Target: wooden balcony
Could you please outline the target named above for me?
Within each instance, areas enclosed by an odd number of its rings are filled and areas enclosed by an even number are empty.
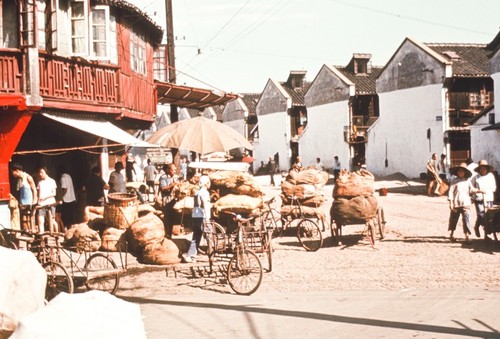
[[[9,94],[21,94],[22,92],[21,88],[23,83],[22,76],[22,60],[21,55],[19,51],[2,50],[0,53],[0,93]]]
[[[89,61],[82,58],[69,58],[51,55],[40,52],[39,59],[39,79],[40,95],[44,101],[44,107],[59,109],[118,114],[134,119],[152,121],[156,110],[156,98],[155,85],[146,78],[135,73],[129,74],[124,74],[118,66]],[[18,50],[9,50],[1,49],[0,54],[0,79],[1,83],[0,94],[25,94],[24,85],[23,54]]]
[[[90,63],[82,58],[66,58],[50,55],[43,55],[41,54],[39,58],[40,80],[40,95],[45,99],[61,99],[74,101],[82,103],[99,104],[118,104],[120,100],[119,93],[119,67]]]

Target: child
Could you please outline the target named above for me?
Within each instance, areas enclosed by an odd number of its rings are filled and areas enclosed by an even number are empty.
[[[465,237],[465,242],[469,241],[470,230],[469,209],[472,204],[471,197],[473,190],[472,184],[469,179],[473,174],[467,169],[467,163],[462,163],[458,166],[450,169],[450,174],[455,175],[451,182],[448,195],[448,199],[450,206],[449,228],[450,234],[450,241],[455,242],[454,233],[459,218],[462,214],[463,230]]]
[[[494,174],[492,172],[494,168],[488,164],[487,160],[481,160],[473,171],[479,173],[471,179],[472,186],[474,187],[474,202],[476,209],[477,220],[474,227],[475,234],[479,239],[480,235],[479,226],[481,225],[486,226],[485,217],[485,208],[490,208],[493,206],[494,198],[494,194],[497,188]],[[487,235],[490,230],[485,229],[485,240],[489,239]]]

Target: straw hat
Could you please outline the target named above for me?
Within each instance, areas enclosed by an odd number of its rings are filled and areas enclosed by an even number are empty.
[[[486,168],[488,172],[490,172],[494,170],[494,167],[488,164],[489,163],[485,160],[480,160],[477,167],[473,170],[476,171],[478,173],[479,173],[481,168]]]
[[[472,172],[467,168],[467,164],[464,162],[462,163],[459,164],[461,165],[454,167],[450,168],[450,172],[451,174],[456,176],[459,169],[463,169],[465,173],[465,177],[467,177],[468,178],[472,176]]]

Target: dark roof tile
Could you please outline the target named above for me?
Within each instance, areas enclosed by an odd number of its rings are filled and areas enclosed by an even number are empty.
[[[424,44],[448,60],[452,62],[452,69],[453,77],[489,77],[489,62],[488,55],[490,51],[486,50],[487,44],[463,44],[441,43],[426,43]]]
[[[383,67],[375,66],[371,66],[371,72],[367,74],[354,74],[349,67],[335,67],[352,82],[355,84],[356,95],[369,94],[376,94],[376,85],[375,81],[382,71]]]

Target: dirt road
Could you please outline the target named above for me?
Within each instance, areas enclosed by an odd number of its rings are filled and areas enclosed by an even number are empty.
[[[328,229],[324,234],[325,240],[322,248],[316,252],[305,252],[294,236],[274,239],[273,272],[265,273],[261,286],[255,295],[272,295],[278,293],[315,291],[398,290],[410,288],[427,289],[483,288],[496,289],[500,288],[500,244],[472,237],[470,244],[464,242],[460,223],[455,234],[459,241],[452,243],[448,240],[447,223],[449,211],[446,197],[428,197],[423,194],[424,188],[422,183],[396,179],[376,182],[376,188],[385,187],[390,189],[387,196],[377,197],[384,209],[387,221],[385,240],[376,242],[374,249],[363,234],[364,225],[349,225],[344,227],[342,245],[334,246]],[[120,282],[119,296],[189,295],[213,295],[217,293],[233,293],[222,277],[199,277],[206,267],[206,263],[200,261],[195,264],[176,264],[176,277],[172,267],[167,275],[164,270],[125,277]],[[268,187],[267,177],[258,177],[268,195],[279,195],[279,188]],[[327,214],[331,203],[332,186],[326,185],[324,195],[329,198],[324,207]],[[475,213],[471,211],[471,221],[475,222]]]

